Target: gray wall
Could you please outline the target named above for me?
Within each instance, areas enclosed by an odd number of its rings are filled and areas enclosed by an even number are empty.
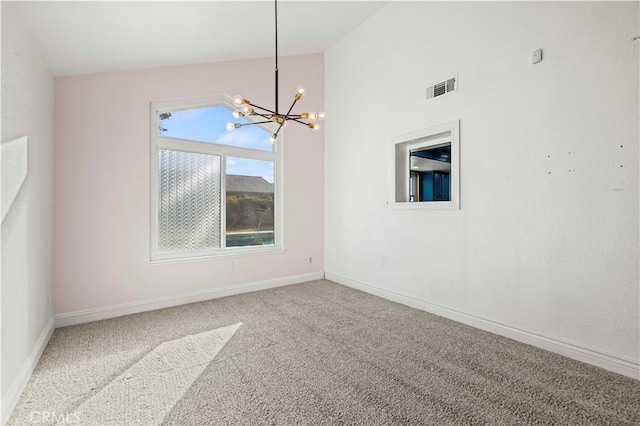
[[[43,61],[37,47],[33,44],[24,22],[11,3],[2,2],[2,143],[23,136],[28,136],[28,173],[25,181],[2,225],[1,291],[2,375],[1,382],[3,413],[3,421],[7,413],[7,407],[21,389],[20,384],[25,374],[30,374],[30,356],[37,352],[36,343],[52,324],[52,261],[54,177],[54,81]]]

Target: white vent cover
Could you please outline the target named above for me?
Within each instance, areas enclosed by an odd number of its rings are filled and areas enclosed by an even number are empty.
[[[449,79],[436,84],[426,89],[426,99],[429,99],[437,97],[453,91],[457,90],[456,77],[453,77]]]

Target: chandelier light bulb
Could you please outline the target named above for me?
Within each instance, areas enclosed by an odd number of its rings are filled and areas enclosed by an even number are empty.
[[[233,115],[234,118],[239,118],[243,116],[243,113],[240,111],[233,111],[232,115]]]
[[[314,120],[315,122],[318,118],[318,114],[314,112],[309,112],[308,115],[308,119],[313,122]]]
[[[320,129],[320,126],[316,123],[310,123],[309,122],[308,127],[311,129],[315,131],[316,131]]]
[[[270,141],[272,144],[275,143],[275,142],[277,138],[278,137],[274,134],[270,137]]]
[[[233,103],[236,107],[240,107],[244,102],[244,98],[238,95],[237,95],[233,97]]]
[[[305,92],[305,89],[302,87],[298,87],[294,96],[294,97],[296,101],[300,100]]]
[[[242,113],[246,115],[252,114],[253,110],[249,105],[245,104],[242,107]]]
[[[234,123],[230,122],[227,122],[225,126],[226,130],[230,132],[231,131],[233,131],[236,127]]]
[[[325,112],[323,111],[319,113],[318,114],[318,120],[322,120],[321,121],[325,119]]]

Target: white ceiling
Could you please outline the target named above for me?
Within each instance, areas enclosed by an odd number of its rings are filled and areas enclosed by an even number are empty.
[[[247,1],[237,0],[194,2],[187,1],[121,2],[24,2],[16,6],[22,9],[36,42],[40,45],[54,75],[67,75],[257,58],[274,56],[274,3],[270,1]],[[323,52],[383,7],[388,2],[354,1],[278,1],[278,26],[279,56],[318,53]]]
[[[451,171],[451,163],[444,162],[423,158],[414,156],[410,156],[410,161],[411,169],[415,171],[423,172],[428,171]]]

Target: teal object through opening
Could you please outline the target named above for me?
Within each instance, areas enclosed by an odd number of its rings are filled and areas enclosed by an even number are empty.
[[[262,231],[260,232],[253,232],[229,234],[226,235],[226,247],[237,247],[259,245],[274,245],[274,231]]]

